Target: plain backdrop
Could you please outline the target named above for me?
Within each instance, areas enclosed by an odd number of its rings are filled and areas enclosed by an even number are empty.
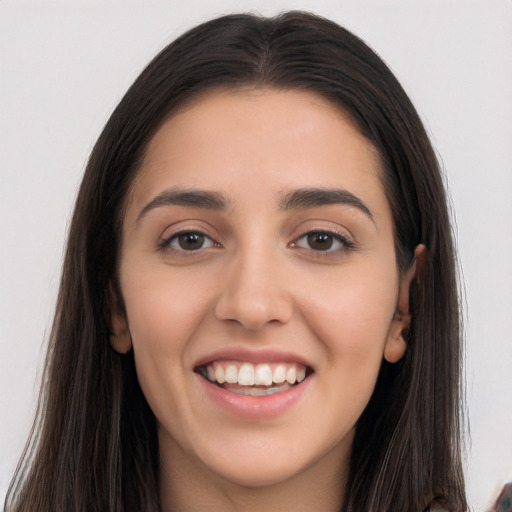
[[[503,482],[512,479],[512,27],[512,0],[404,0],[400,1],[372,0],[272,0],[92,1],[0,0],[0,467],[0,500],[4,495],[29,431],[36,401],[44,353],[44,343],[50,326],[68,218],[87,157],[109,114],[141,69],[159,49],[186,29],[213,16],[230,12],[254,11],[270,15],[285,9],[306,9],[334,19],[366,40],[391,66],[421,114],[446,173],[465,284],[467,400],[471,430],[468,436],[467,475],[469,496],[475,512],[484,510]]]

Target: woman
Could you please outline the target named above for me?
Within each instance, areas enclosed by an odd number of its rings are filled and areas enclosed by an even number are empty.
[[[329,20],[293,11],[273,19],[244,15],[223,17],[193,29],[163,50],[137,79],[111,117],[93,150],[78,196],[71,227],[36,428],[8,497],[7,510],[302,510],[385,511],[437,509],[466,510],[459,442],[460,335],[453,247],[444,191],[435,155],[413,106],[388,68],[362,41]]]

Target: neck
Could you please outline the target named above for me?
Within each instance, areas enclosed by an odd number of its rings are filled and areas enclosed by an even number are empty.
[[[160,499],[162,512],[194,512],[201,510],[231,512],[261,512],[261,510],[278,510],[282,512],[337,512],[341,509],[348,472],[348,456],[340,457],[339,451],[334,450],[319,461],[314,462],[307,468],[283,481],[264,486],[248,486],[229,481],[205,467],[196,459],[191,458],[189,454],[184,453],[176,444],[166,443],[160,449]]]

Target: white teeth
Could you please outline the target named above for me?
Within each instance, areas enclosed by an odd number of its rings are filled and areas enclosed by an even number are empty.
[[[214,372],[215,376],[215,380],[220,384],[224,383],[225,381],[224,370],[222,366],[221,365],[217,365],[215,368]]]
[[[254,383],[255,385],[270,386],[272,383],[273,378],[272,377],[272,370],[268,364],[260,364],[256,366]]]
[[[251,386],[255,384],[255,369],[253,365],[249,363],[245,363],[241,365],[241,366],[238,372],[238,376],[237,380],[240,385]]]
[[[273,382],[279,384],[283,383],[286,379],[286,370],[285,366],[280,364],[280,365],[276,366],[273,373]]]
[[[226,369],[224,377],[226,382],[229,383],[237,383],[238,381],[238,375],[237,369],[235,365],[229,364]]]
[[[286,375],[286,381],[290,384],[294,384],[296,380],[296,371],[295,366],[292,366],[287,370]]]
[[[270,392],[276,392],[270,390],[284,390],[283,385],[287,386],[302,382],[306,376],[306,368],[302,365],[294,363],[260,363],[255,365],[248,362],[222,362],[220,361],[212,363],[201,368],[202,375],[212,382],[219,384],[236,384],[247,387],[260,386],[270,387],[274,384],[278,385],[266,390]]]

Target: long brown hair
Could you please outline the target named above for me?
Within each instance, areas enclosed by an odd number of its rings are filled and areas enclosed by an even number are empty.
[[[138,385],[132,354],[119,355],[109,345],[110,300],[117,292],[116,277],[124,204],[150,139],[169,116],[203,92],[217,87],[232,88],[247,86],[308,90],[323,96],[346,112],[378,151],[382,162],[381,177],[392,210],[398,268],[403,271],[411,264],[415,247],[422,242],[429,253],[411,290],[412,322],[407,334],[408,348],[402,361],[393,365],[383,362],[375,391],[357,425],[343,512],[380,511],[422,511],[434,497],[443,497],[454,511],[467,510],[461,462],[460,402],[461,344],[455,256],[446,198],[438,163],[418,115],[398,81],[381,59],[356,36],[332,22],[308,13],[289,12],[271,19],[246,14],[225,16],[195,27],[165,48],[143,71],[110,117],[93,150],[78,195],[70,228],[59,296],[48,351],[40,400],[32,434],[7,496],[6,510],[14,512],[42,510],[97,511],[158,511],[158,454],[155,420]]]

